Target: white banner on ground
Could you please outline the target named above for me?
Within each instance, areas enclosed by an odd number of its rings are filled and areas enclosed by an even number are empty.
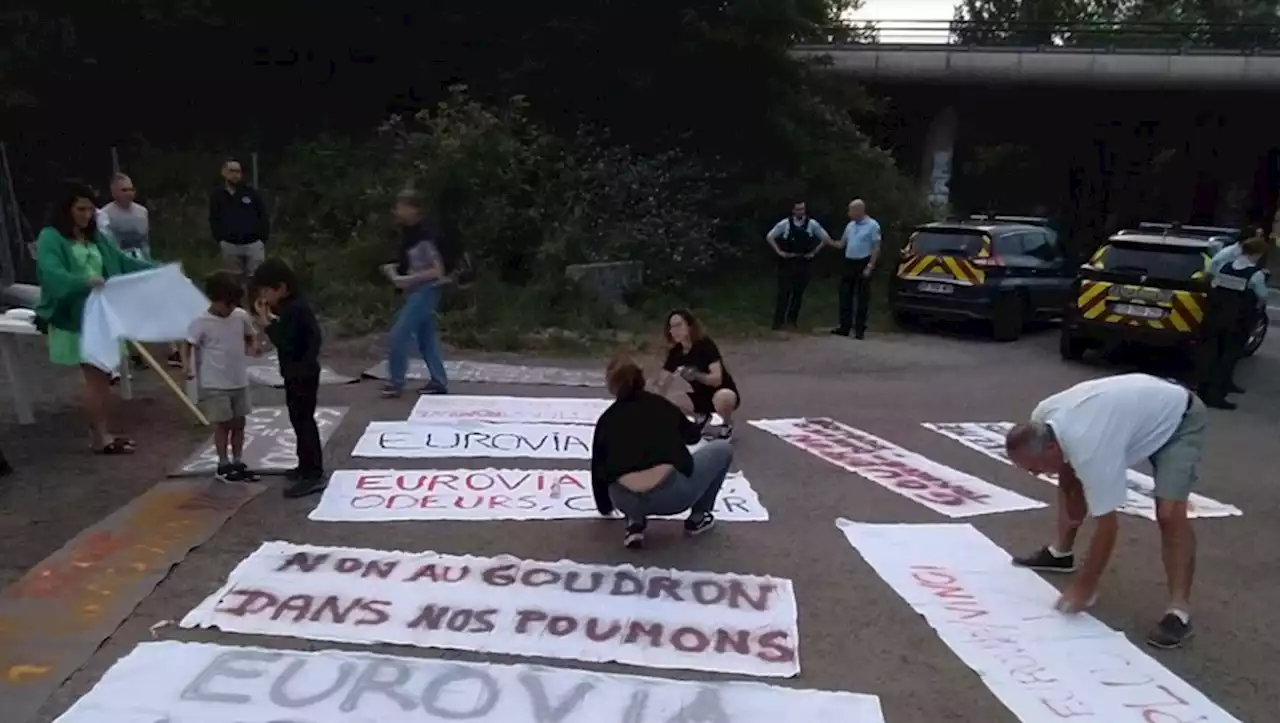
[[[1236,723],[1240,722],[1103,623],[1087,614],[1067,616],[1053,610],[1060,592],[1034,572],[1011,566],[1009,555],[969,524],[863,524],[841,519],[836,523],[848,540],[885,581],[932,626],[941,638],[1021,721],[1077,720],[1104,723]]]
[[[1043,508],[1045,503],[1028,498],[929,459],[863,431],[827,418],[808,418],[750,421],[752,425],[777,436],[801,449],[949,517],[957,518],[1002,512]]]
[[[533,458],[567,460],[591,458],[594,429],[583,425],[563,424],[499,423],[464,421],[448,423],[370,422],[356,444],[351,456],[370,458],[452,458]],[[700,442],[689,449],[694,451],[705,443]]]
[[[791,580],[747,575],[525,560],[509,556],[493,558],[302,545],[268,541],[233,570],[226,585],[182,619],[181,627],[209,627],[227,631],[368,644],[385,643],[673,668],[717,671],[788,678],[800,672],[796,605]]]
[[[923,426],[993,459],[1012,465],[1005,451],[1005,435],[1015,425],[1010,422],[923,423]],[[1121,512],[1155,521],[1154,480],[1148,475],[1129,469],[1127,473],[1127,491],[1126,500]],[[1193,493],[1189,499],[1188,516],[1195,518],[1205,518],[1239,516],[1243,514],[1239,508]],[[1045,474],[1038,477],[1044,481],[1057,485],[1056,476]]]
[[[482,723],[779,723],[790,721],[833,723],[885,723],[878,697],[872,695],[785,688],[753,682],[692,682],[535,666],[474,663],[333,651],[307,652],[168,641],[142,643],[108,670],[95,687],[54,723],[226,723],[230,721],[307,721],[311,723],[425,723],[451,721]]]
[[[340,470],[333,472],[320,502],[309,516],[311,520],[365,522],[409,520],[541,520],[598,518],[592,490],[591,474],[587,471],[569,470],[456,469],[452,470]],[[713,510],[719,521],[767,521],[769,517],[756,492],[741,473],[733,473],[726,478]]]
[[[450,424],[461,421],[474,421],[535,424],[544,423],[594,425],[614,400],[595,398],[480,396],[454,395],[423,395],[415,404],[408,421],[423,423]],[[711,424],[723,423],[719,415],[712,415]]]
[[[126,340],[145,342],[165,342],[185,339],[192,321],[208,310],[210,302],[183,273],[180,264],[168,264],[152,269],[112,277],[101,287],[90,293],[84,307],[80,344],[82,356],[87,363],[106,371],[118,370],[121,365],[121,341]]]

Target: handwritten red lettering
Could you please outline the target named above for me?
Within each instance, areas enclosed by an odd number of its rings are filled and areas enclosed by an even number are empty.
[[[387,482],[387,475],[362,475],[357,479],[356,488],[360,490],[365,490],[384,491],[392,489]]]

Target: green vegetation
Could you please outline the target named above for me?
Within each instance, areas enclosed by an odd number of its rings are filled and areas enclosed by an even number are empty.
[[[917,189],[858,127],[879,112],[878,104],[842,78],[826,76],[789,58],[790,40],[834,21],[851,6],[847,0],[755,0],[502,6],[481,2],[412,3],[402,0],[324,7],[284,0],[260,18],[240,4],[118,2],[115,16],[25,1],[0,36],[9,63],[0,83],[8,114],[28,131],[18,182],[25,203],[44,203],[24,188],[48,188],[56,177],[85,176],[104,190],[109,168],[72,157],[114,146],[152,212],[157,256],[182,261],[195,276],[217,262],[204,211],[222,159],[260,153],[260,181],[274,221],[269,253],[285,257],[303,271],[322,314],[345,334],[385,329],[398,299],[376,270],[395,254],[389,207],[396,191],[412,185],[427,196],[445,233],[462,240],[480,273],[475,286],[450,298],[443,325],[452,343],[490,348],[608,343],[651,336],[666,308],[687,304],[705,312],[720,334],[757,334],[769,324],[776,280],[763,235],[801,197],[833,234],[843,228],[845,204],[854,196],[864,198],[892,241],[926,212]],[[646,287],[622,311],[585,297],[563,277],[567,264],[626,260],[643,261]],[[814,325],[832,323],[835,281],[815,279],[805,308]],[[109,109],[90,127],[78,118],[85,107]]]

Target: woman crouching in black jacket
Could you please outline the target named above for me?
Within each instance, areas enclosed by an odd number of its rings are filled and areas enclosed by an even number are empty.
[[[633,550],[642,547],[647,517],[672,515],[691,510],[684,524],[688,535],[699,535],[711,529],[715,521],[711,511],[733,460],[731,443],[721,440],[708,442],[691,454],[687,446],[700,442],[701,426],[689,420],[680,409],[663,397],[646,390],[643,372],[633,360],[621,355],[609,363],[606,374],[608,388],[616,400],[597,421],[593,440],[592,481],[598,512],[609,516],[616,507],[626,516],[625,546]]]

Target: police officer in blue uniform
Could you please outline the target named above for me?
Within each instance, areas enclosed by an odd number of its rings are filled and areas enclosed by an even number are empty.
[[[1267,298],[1268,292],[1262,259],[1268,248],[1266,239],[1254,237],[1221,250],[1213,257],[1210,267],[1212,278],[1203,325],[1204,337],[1198,350],[1197,369],[1198,391],[1205,404],[1213,408],[1229,410],[1237,407],[1227,399],[1227,394],[1244,392],[1234,381],[1235,366],[1244,353],[1248,337]]]
[[[778,330],[786,327],[797,328],[801,305],[811,274],[810,263],[824,245],[831,244],[832,240],[827,232],[819,223],[808,216],[806,202],[798,201],[793,204],[792,215],[776,224],[766,235],[766,240],[778,260],[778,284],[773,323],[773,329]]]

